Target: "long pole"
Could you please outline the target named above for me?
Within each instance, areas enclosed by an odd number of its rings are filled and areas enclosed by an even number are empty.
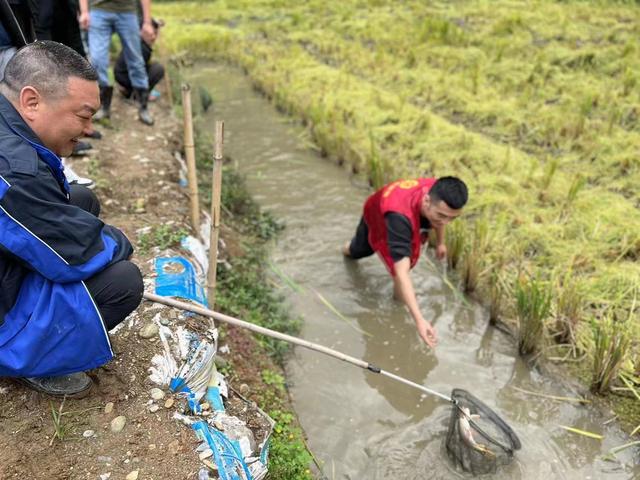
[[[149,293],[144,293],[144,298],[150,301],[159,303],[208,317],[228,324],[247,329],[256,333],[297,345],[312,350],[325,354],[367,370],[371,372],[380,374],[402,383],[420,390],[428,394],[436,396],[449,402],[453,402],[452,398],[423,386],[404,378],[381,369],[374,365],[332,349],[300,338],[285,334],[263,327],[195,305],[164,297]]]
[[[189,196],[191,212],[191,222],[194,232],[198,235],[200,223],[200,219],[197,178],[193,129],[191,94],[191,89],[189,84],[182,84],[182,99],[184,127],[184,145],[187,167]]]
[[[215,138],[213,162],[212,183],[211,216],[209,263],[207,279],[208,287],[208,305],[213,309],[215,305],[215,296],[217,265],[218,249],[218,244],[220,225],[222,174],[223,146],[224,138],[224,121],[216,121],[215,128]]]

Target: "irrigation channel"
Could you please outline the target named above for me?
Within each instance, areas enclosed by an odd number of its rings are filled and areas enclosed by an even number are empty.
[[[318,155],[304,143],[304,129],[276,111],[270,103],[252,89],[250,81],[241,72],[226,66],[199,64],[189,72],[190,82],[208,87],[214,99],[213,111],[209,110],[206,124],[213,125],[216,118],[225,120],[225,152],[236,161],[258,203],[287,224],[272,251],[273,279],[280,284],[291,302],[293,313],[305,319],[300,336],[363,359],[449,396],[453,386],[467,389],[497,411],[517,432],[523,444],[514,461],[492,477],[500,479],[640,479],[637,450],[630,448],[618,454],[616,462],[603,459],[610,449],[628,442],[628,437],[592,407],[525,394],[519,389],[575,398],[576,392],[531,370],[518,357],[512,339],[488,325],[488,314],[479,306],[463,302],[443,281],[442,272],[423,258],[412,273],[423,314],[436,325],[440,342],[434,353],[421,343],[407,311],[392,298],[392,282],[376,256],[356,263],[343,260],[339,247],[354,234],[364,200],[369,192],[362,181],[354,181],[344,169]],[[287,364],[287,373],[294,405],[309,440],[309,446],[323,465],[323,474],[330,479],[436,479],[467,478],[453,470],[443,447],[451,405],[398,383],[319,354],[298,347]],[[604,435],[602,441],[563,430],[561,424]]]

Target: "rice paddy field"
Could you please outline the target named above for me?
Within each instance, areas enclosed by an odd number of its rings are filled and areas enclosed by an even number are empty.
[[[512,327],[522,355],[539,355],[574,366],[596,393],[608,392],[613,388],[637,407],[640,364],[638,343],[640,316],[636,307],[640,281],[640,9],[636,2],[586,1],[448,1],[238,0],[209,2],[158,2],[153,13],[167,21],[159,51],[177,60],[185,57],[223,60],[239,65],[278,107],[306,124],[309,143],[378,186],[401,177],[458,175],[470,186],[470,203],[463,220],[456,221],[448,230],[449,264],[457,269],[460,286],[490,307],[492,317]]]

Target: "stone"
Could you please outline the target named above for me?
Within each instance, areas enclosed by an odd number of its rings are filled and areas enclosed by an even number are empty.
[[[173,455],[177,455],[180,451],[181,450],[181,446],[179,440],[174,440],[173,442],[169,443],[168,448],[169,452],[173,454]]]
[[[154,413],[158,411],[160,407],[158,405],[154,404],[150,406],[149,407],[149,411],[152,413]]]
[[[104,413],[107,414],[111,414],[114,408],[114,404],[113,402],[109,402],[105,405],[104,409]]]
[[[153,400],[160,400],[164,398],[166,393],[162,390],[158,388],[154,388],[150,391],[150,395]]]
[[[94,436],[95,434],[96,433],[92,430],[87,430],[83,432],[83,437],[85,438],[89,438]]]
[[[239,393],[243,396],[247,396],[250,392],[250,388],[248,384],[244,383],[242,383],[239,388]]]
[[[125,477],[125,480],[137,480],[139,475],[139,470],[135,470],[131,472]]]
[[[125,416],[118,416],[111,421],[111,428],[112,432],[117,433],[121,432],[124,428],[127,420]]]
[[[168,398],[165,403],[164,406],[164,407],[168,409],[172,407],[174,405],[175,401],[173,398]]]
[[[209,448],[208,448],[199,454],[199,458],[200,460],[204,460],[212,456],[213,455],[213,451]]]
[[[106,456],[98,456],[97,459],[98,462],[105,463],[111,463],[112,461],[112,457]]]
[[[216,356],[214,362],[215,360],[215,364],[218,369],[224,369],[228,367],[228,361],[223,358],[219,356]]]
[[[108,480],[111,476],[111,472],[106,473],[102,474],[99,476],[100,480]]]
[[[158,334],[159,330],[159,329],[157,325],[153,323],[149,323],[142,327],[139,332],[139,336],[144,339],[149,339],[156,336]]]

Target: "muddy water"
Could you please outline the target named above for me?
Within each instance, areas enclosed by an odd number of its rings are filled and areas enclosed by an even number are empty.
[[[294,312],[305,320],[301,336],[368,361],[449,396],[453,386],[467,389],[497,411],[517,432],[523,444],[514,461],[491,478],[504,479],[639,479],[638,450],[627,449],[612,463],[601,458],[610,449],[629,441],[615,426],[593,408],[548,400],[523,393],[516,388],[562,396],[575,396],[575,392],[528,369],[516,356],[513,340],[487,325],[487,313],[477,306],[465,304],[447,288],[438,269],[423,258],[412,274],[423,314],[436,324],[440,345],[432,352],[420,342],[408,313],[392,297],[391,280],[379,260],[373,257],[356,263],[343,260],[338,248],[353,235],[367,191],[360,182],[350,179],[346,171],[321,157],[304,145],[304,133],[251,88],[249,81],[239,72],[227,67],[201,65],[192,72],[191,81],[205,85],[212,92],[216,108],[206,118],[225,120],[225,150],[247,176],[250,190],[261,205],[288,225],[274,247],[272,261],[279,273],[273,277],[289,298]],[[324,475],[330,479],[433,479],[466,478],[453,470],[442,447],[450,411],[449,404],[398,383],[319,354],[298,348],[286,366],[293,400],[311,448],[323,466]],[[566,432],[557,425],[565,425],[603,434],[605,440],[596,440]]]

